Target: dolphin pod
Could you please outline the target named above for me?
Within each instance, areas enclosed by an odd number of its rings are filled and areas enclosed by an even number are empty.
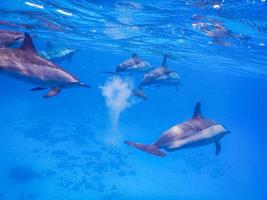
[[[58,94],[62,89],[74,87],[90,87],[82,82],[75,77],[58,66],[51,62],[41,57],[36,50],[33,43],[31,36],[27,33],[25,33],[23,44],[20,48],[5,48],[7,47],[0,48],[0,72],[1,72],[11,77],[31,83],[38,87],[33,88],[32,91],[45,89],[50,88],[49,92],[42,97],[46,97],[45,98],[54,96]]]
[[[212,120],[206,119],[203,116],[201,112],[201,104],[198,102],[195,107],[194,113],[192,118],[180,124],[175,125],[166,131],[153,143],[149,145],[142,144],[129,141],[125,141],[126,144],[142,151],[158,156],[162,157],[166,155],[166,154],[163,150],[170,152],[182,149],[196,147],[210,144],[214,142],[216,149],[216,155],[220,154],[221,148],[220,139],[226,135],[226,134],[230,133],[224,126]]]
[[[14,78],[36,85],[36,87],[31,89],[33,91],[50,88],[49,92],[43,96],[45,98],[57,95],[62,89],[76,87],[91,87],[81,82],[81,81],[52,62],[40,56],[34,46],[31,36],[27,33],[22,34],[14,31],[0,31],[0,72]],[[166,131],[153,143],[148,145],[129,141],[123,141],[128,145],[145,152],[161,157],[166,156],[166,152],[170,152],[182,149],[197,147],[214,143],[216,148],[216,155],[220,154],[221,148],[220,139],[230,132],[223,125],[211,120],[204,118],[201,112],[201,104],[198,102],[195,107],[194,113],[192,118],[179,124],[175,125]],[[180,83],[180,77],[176,72],[169,70],[167,63],[167,55],[164,56],[161,66],[156,68],[150,68],[150,64],[140,58],[137,54],[133,54],[131,58],[118,65],[114,73],[145,71],[144,77],[135,93],[135,95],[146,100],[147,98],[142,90],[149,86],[172,86],[177,87]],[[20,48],[8,48],[20,39],[24,39]]]

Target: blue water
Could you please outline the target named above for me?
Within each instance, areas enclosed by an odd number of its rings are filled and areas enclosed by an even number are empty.
[[[78,49],[71,62],[64,61],[59,65],[85,82],[91,85],[91,89],[76,88],[64,90],[57,96],[49,99],[41,98],[45,91],[35,92],[29,91],[33,86],[24,82],[1,75],[0,80],[1,101],[0,124],[0,200],[107,200],[142,199],[179,200],[223,200],[227,199],[244,200],[267,200],[267,192],[266,122],[267,116],[267,2],[258,0],[236,1],[232,0],[216,1],[157,1],[124,1],[32,0],[0,0],[0,29],[27,32],[32,35],[37,51],[45,50],[46,42],[50,41],[55,47]],[[164,159],[139,151],[124,144],[123,140],[130,140],[147,144],[153,143],[163,132],[174,125],[191,118],[196,101],[201,101],[203,115],[221,123],[232,132],[221,139],[222,149],[220,154],[216,157],[214,144],[201,147],[171,152]],[[155,67],[159,66],[165,53],[169,54],[168,67],[180,74],[181,82],[178,90],[171,87],[152,87],[145,90],[148,102],[131,96],[123,100],[119,98],[110,104],[102,89],[117,81],[127,89],[137,87],[142,77],[142,73],[116,76],[101,73],[101,71],[112,71],[120,63],[130,57],[131,53],[137,53]],[[214,23],[213,19],[219,21],[231,32],[244,37],[220,37],[218,42],[193,24],[200,22]]]

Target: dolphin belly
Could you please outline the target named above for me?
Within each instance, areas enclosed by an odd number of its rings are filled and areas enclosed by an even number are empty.
[[[2,68],[1,72],[11,77],[30,83],[40,86],[50,87],[54,87],[57,86],[62,88],[65,87],[69,87],[79,82],[79,81],[74,78],[69,74],[58,68],[46,67],[45,66],[31,65],[26,67],[22,67],[19,65],[14,65],[14,66]]]
[[[170,141],[169,143],[165,144],[163,148],[167,151],[173,151],[186,148],[193,148],[195,147],[207,145],[213,143],[219,139],[225,132],[226,131],[222,125],[217,124],[204,129],[193,134],[188,137],[180,139]]]
[[[149,76],[142,81],[141,86],[141,87],[154,86],[152,85],[159,86],[168,86],[166,87],[173,86],[178,86],[180,83],[180,79],[177,73],[172,72],[172,73],[160,75],[153,76]]]

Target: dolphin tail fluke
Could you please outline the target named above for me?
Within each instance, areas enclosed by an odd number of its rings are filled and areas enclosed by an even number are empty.
[[[149,145],[142,144],[138,143],[136,143],[129,141],[124,141],[124,143],[135,148],[148,153],[152,154],[156,156],[163,157],[167,155],[162,151],[160,151],[160,150],[155,144]]]
[[[33,91],[44,90],[48,88],[40,87],[34,87],[36,88],[32,88],[31,91]]]
[[[144,99],[146,102],[148,99],[148,98],[142,89],[138,89],[134,91],[133,94],[134,96]]]

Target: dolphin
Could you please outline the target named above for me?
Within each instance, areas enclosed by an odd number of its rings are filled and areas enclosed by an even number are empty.
[[[16,43],[18,41],[23,39],[24,37],[24,33],[22,33],[14,31],[4,30],[0,30],[0,48],[3,47],[9,47]]]
[[[39,56],[34,46],[31,36],[27,33],[25,33],[24,41],[21,47],[16,49],[6,48],[0,48],[0,72],[1,72],[11,77],[34,84],[38,87],[32,89],[32,91],[45,89],[47,88],[51,88],[47,94],[43,97],[51,97],[56,95],[62,90],[60,89],[75,87],[75,86],[82,87],[91,87],[81,82],[76,78],[61,68],[53,63]]]
[[[161,66],[150,70],[144,74],[144,77],[139,86],[138,89],[135,90],[135,96],[140,97],[146,100],[147,100],[147,98],[143,91],[143,89],[149,86],[159,87],[162,86],[174,87],[178,88],[178,87],[180,83],[180,78],[179,74],[175,72],[168,69],[167,60],[167,55],[164,55],[164,57]]]
[[[66,60],[70,63],[72,59],[72,58],[77,51],[78,50],[65,48],[54,49],[50,42],[47,42],[46,49],[46,51],[43,51],[39,52],[40,55],[46,59],[59,64],[64,61]]]
[[[182,149],[196,147],[210,144],[214,142],[216,149],[216,155],[220,154],[221,148],[220,139],[230,132],[224,126],[212,120],[204,118],[201,112],[201,105],[199,101],[195,107],[194,113],[192,118],[180,124],[175,125],[166,131],[153,143],[149,145],[142,144],[129,141],[125,141],[125,143],[135,148],[146,152],[154,155],[162,157],[166,155],[165,151],[170,152]]]
[[[223,23],[223,22],[216,20],[206,16],[197,15],[193,15],[192,20],[196,20],[192,23],[192,27],[199,30],[204,34],[213,39],[211,43],[219,45],[226,46],[232,45],[232,41],[229,40],[234,39],[238,40],[248,42],[251,38],[248,36],[243,34],[239,34],[235,33],[226,27]]]
[[[146,61],[145,61],[141,58],[135,53],[131,55],[133,56],[132,57],[126,60],[121,63],[116,67],[115,72],[102,72],[105,73],[110,73],[116,75],[120,73],[130,73],[143,72],[151,68],[151,65]]]
[[[164,55],[164,57],[161,66],[153,69],[144,74],[144,77],[139,86],[139,89],[143,89],[144,87],[151,86],[157,86],[155,87],[164,86],[173,86],[177,87],[180,83],[180,78],[178,74],[178,73],[175,72],[168,69],[167,62],[167,55]]]

